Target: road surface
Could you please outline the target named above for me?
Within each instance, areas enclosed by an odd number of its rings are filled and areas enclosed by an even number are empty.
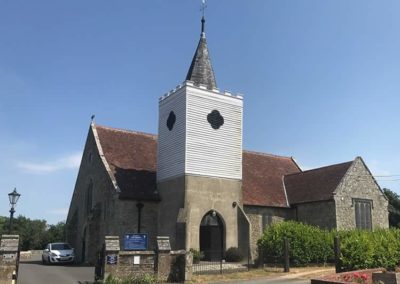
[[[19,268],[18,284],[92,284],[94,279],[94,267],[88,267],[72,265],[43,265],[41,262],[41,256],[33,255],[31,259],[27,260],[21,260]]]

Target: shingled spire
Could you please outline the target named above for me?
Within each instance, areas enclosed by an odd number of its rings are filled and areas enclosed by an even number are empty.
[[[212,89],[217,88],[216,82],[208,50],[206,40],[204,29],[205,20],[203,15],[201,22],[202,22],[201,38],[199,42],[186,78],[186,80],[192,81],[196,84],[201,84],[206,85],[208,89]]]

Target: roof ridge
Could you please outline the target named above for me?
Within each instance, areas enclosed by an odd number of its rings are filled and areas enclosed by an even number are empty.
[[[351,164],[355,161],[352,160],[350,161],[345,162],[329,165],[317,168],[311,169],[296,173],[288,174],[284,176],[290,176],[302,174],[314,171],[316,171],[332,167],[346,164]]]
[[[243,150],[244,154],[246,151],[246,153],[255,154],[259,155],[272,157],[279,158],[289,159],[293,159],[293,157],[291,156],[285,156],[273,154],[261,152],[249,150]]]
[[[95,125],[96,129],[97,127],[101,128],[114,131],[123,132],[132,134],[136,134],[150,137],[151,138],[156,139],[158,135],[144,132],[132,130],[127,129],[117,128],[107,126],[99,125]]]

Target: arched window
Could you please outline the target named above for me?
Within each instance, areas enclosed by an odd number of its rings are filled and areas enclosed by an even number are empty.
[[[86,192],[86,211],[88,215],[91,212],[93,204],[93,181],[91,178]]]

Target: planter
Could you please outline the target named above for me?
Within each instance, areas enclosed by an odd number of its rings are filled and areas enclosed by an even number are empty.
[[[355,283],[366,284],[379,283],[372,280],[372,274],[379,273],[383,270],[378,268],[379,269],[368,269],[355,271],[351,271],[326,275],[320,278],[311,279],[311,284],[348,284]],[[381,282],[384,283],[386,284],[386,282]]]
[[[399,283],[400,284],[400,273],[392,272],[374,272],[372,275],[372,279],[373,283],[396,284],[397,283]]]

